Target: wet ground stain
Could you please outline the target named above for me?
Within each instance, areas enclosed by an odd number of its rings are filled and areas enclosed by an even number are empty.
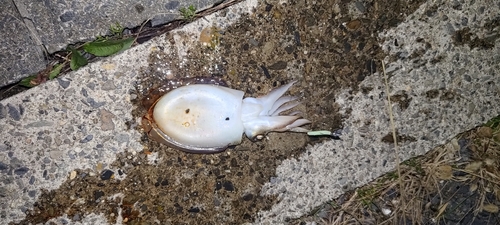
[[[306,119],[312,120],[311,129],[332,130],[342,127],[342,119],[350,115],[340,115],[335,99],[336,93],[342,89],[350,89],[354,92],[368,90],[358,87],[359,83],[379,69],[378,61],[385,57],[380,47],[381,40],[376,39],[377,33],[395,26],[425,1],[393,1],[386,3],[371,1],[332,1],[324,0],[311,2],[294,0],[282,5],[273,0],[260,4],[252,15],[246,15],[237,23],[222,31],[216,49],[200,45],[186,54],[181,62],[177,54],[165,54],[161,46],[149,56],[150,67],[144,68],[137,86],[134,115],[141,118],[147,110],[140,103],[145,94],[167,79],[175,79],[186,77],[213,76],[225,80],[231,88],[245,91],[247,96],[257,96],[267,94],[272,88],[294,81],[298,81],[287,94],[299,96],[302,103],[298,108]],[[264,197],[260,195],[261,185],[271,180],[282,160],[297,156],[302,153],[306,144],[321,140],[307,138],[304,134],[286,133],[272,133],[263,141],[255,142],[245,139],[243,143],[219,154],[205,155],[189,154],[168,148],[150,140],[144,135],[144,152],[119,154],[116,161],[109,167],[113,170],[78,171],[75,177],[66,181],[59,189],[43,192],[35,206],[19,224],[42,223],[52,218],[65,214],[74,221],[78,221],[90,213],[103,213],[110,223],[115,223],[120,212],[123,216],[122,221],[127,224],[240,224],[254,221],[257,211],[269,209],[276,201],[274,196]],[[178,41],[170,34],[165,37],[170,42]]]

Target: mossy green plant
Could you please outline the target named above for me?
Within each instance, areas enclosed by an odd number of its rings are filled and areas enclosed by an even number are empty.
[[[195,6],[193,5],[189,5],[187,8],[185,7],[180,8],[179,10],[180,14],[183,18],[184,20],[188,21],[192,21],[196,15],[196,10],[197,10]]]

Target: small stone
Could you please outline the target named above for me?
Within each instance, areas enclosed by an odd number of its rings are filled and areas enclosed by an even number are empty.
[[[222,185],[226,191],[232,191],[236,190],[234,188],[234,186],[231,181],[224,181],[222,184]]]
[[[44,120],[39,120],[41,121],[38,121],[31,123],[25,126],[28,127],[39,127],[52,126],[53,124],[53,122]]]
[[[366,12],[366,8],[362,2],[358,1],[356,1],[355,4],[356,8],[360,11],[358,12],[364,13]]]
[[[29,170],[29,168],[25,167],[22,167],[18,168],[14,170],[14,174],[21,176],[22,176],[28,172]]]
[[[213,201],[214,206],[220,206],[221,204],[220,200],[216,198],[214,198]]]
[[[300,33],[297,31],[295,31],[294,34],[294,40],[297,46],[302,46],[301,43]]]
[[[215,186],[215,190],[220,190],[222,187],[222,183],[220,182],[216,182]]]
[[[59,159],[63,156],[64,152],[63,151],[53,150],[54,151],[50,151],[49,154],[50,158],[55,159]]]
[[[271,11],[271,10],[273,7],[274,6],[270,4],[266,4],[265,11],[267,12]]]
[[[71,170],[70,176],[70,180],[74,180],[72,179],[76,178],[77,173],[74,169],[72,172]]]
[[[242,197],[244,201],[248,201],[252,200],[254,196],[252,195],[254,194],[247,194]]]
[[[109,80],[104,83],[103,84],[101,88],[101,89],[106,91],[115,90],[116,88],[116,87],[113,80]]]
[[[344,52],[350,52],[351,48],[351,46],[346,40],[344,43]]]
[[[113,171],[109,170],[104,170],[101,174],[100,178],[103,180],[108,180],[113,177],[114,173]]]
[[[11,118],[17,121],[20,121],[21,117],[21,115],[18,109],[14,106],[10,104],[7,104],[8,110],[8,112]]]
[[[63,22],[67,22],[73,20],[74,16],[75,18],[75,13],[71,11],[68,11],[66,12],[59,16],[59,17],[62,23]]]
[[[31,190],[28,192],[28,196],[32,197],[33,199],[36,195],[36,190]]]
[[[49,157],[44,157],[43,162],[43,163],[48,164],[52,161],[51,160]]]
[[[197,207],[190,207],[192,208],[188,209],[188,212],[196,213],[200,212],[200,209]]]
[[[88,93],[86,89],[84,88],[81,89],[81,93],[84,97],[88,97]]]
[[[56,78],[57,82],[58,80],[59,85],[65,89],[68,87],[69,87],[70,83],[70,81],[61,79],[62,78]]]
[[[98,198],[102,198],[100,197],[104,196],[104,192],[99,190],[98,191],[94,191],[94,200],[96,201],[100,199]]]
[[[96,171],[102,171],[104,166],[103,165],[102,163],[97,163],[96,167]]]
[[[115,118],[115,115],[110,112],[109,111],[104,109],[100,109],[99,112],[100,117],[101,121],[101,128],[103,131],[114,130],[115,126],[115,125],[112,119]]]
[[[178,1],[171,1],[165,4],[165,8],[169,10],[174,10],[178,8],[180,4],[180,2]]]
[[[259,42],[253,38],[251,38],[248,40],[250,44],[254,46],[258,46],[259,44]]]
[[[7,115],[7,110],[3,104],[0,104],[0,119],[2,119],[6,117]]]
[[[274,48],[274,43],[272,42],[266,42],[262,48],[262,54],[268,55],[269,53],[270,55],[273,50]]]
[[[121,134],[116,135],[114,139],[120,144],[125,143],[129,141],[129,135],[125,133],[121,133]]]
[[[96,86],[94,82],[90,82],[85,85],[92,90],[95,90],[95,86]]]
[[[144,10],[145,9],[144,6],[143,6],[140,4],[136,4],[134,7],[138,13],[142,13]]]
[[[284,50],[289,54],[293,53],[295,49],[294,46],[290,45],[286,46]]]
[[[9,168],[10,167],[6,164],[2,162],[0,162],[0,171],[3,172],[7,171]]]
[[[93,139],[93,135],[89,134],[91,135],[87,135],[84,139],[80,140],[80,143],[86,143],[92,140]]]
[[[347,23],[346,26],[347,28],[352,30],[356,30],[361,27],[361,21],[356,19],[357,20],[353,20]]]
[[[98,108],[105,105],[107,103],[103,102],[96,102],[93,98],[89,97],[86,100],[89,105],[94,108]]]
[[[270,66],[269,67],[270,70],[282,70],[287,68],[287,62],[283,61],[279,61],[275,63]]]

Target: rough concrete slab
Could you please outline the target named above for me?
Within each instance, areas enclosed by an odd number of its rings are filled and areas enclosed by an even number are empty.
[[[144,22],[149,19],[154,27],[183,17],[179,15],[179,9],[193,5],[199,10],[207,8],[220,1],[216,0],[189,0],[185,1],[169,0],[155,1],[151,0],[141,1],[50,1],[8,0],[0,10],[0,27],[3,31],[0,36],[4,41],[0,49],[0,55],[2,59],[0,63],[0,87],[17,82],[23,78],[36,73],[45,68],[44,48],[50,53],[64,49],[69,44],[92,40],[99,36],[108,35],[110,26],[118,23],[122,26],[131,28],[139,26]]]
[[[467,28],[474,38],[485,39],[499,34],[498,27],[493,30],[487,24],[497,21],[500,10],[500,4],[492,4],[488,0],[461,4],[451,1],[428,1],[397,27],[378,34],[383,41],[382,46],[389,54],[386,67],[390,81],[390,96],[405,96],[398,101],[394,98],[391,106],[394,112],[395,126],[402,140],[399,147],[401,160],[423,154],[437,146],[443,144],[457,134],[475,127],[500,114],[500,66],[500,42],[496,38],[487,48],[477,47],[471,48],[472,42],[456,43],[456,32]],[[387,111],[387,95],[382,74],[376,73],[363,81],[360,86],[372,90],[366,93],[360,92],[353,96],[347,90],[335,99],[345,109],[352,108],[352,115],[345,123],[343,141],[332,141],[309,147],[307,152],[297,159],[285,160],[277,170],[277,176],[263,187],[261,195],[279,195],[279,203],[273,206],[271,210],[260,212],[261,219],[254,224],[279,224],[289,218],[298,218],[322,203],[335,198],[346,191],[363,185],[377,177],[395,168],[395,152],[393,143],[383,141],[384,136],[392,134]],[[406,101],[410,103],[408,107],[403,106]]]
[[[130,101],[136,97],[134,93],[139,73],[147,67],[149,54],[158,51],[159,46],[167,46],[164,51],[186,51],[186,45],[172,46],[165,37],[160,37],[113,57],[108,58],[31,89],[18,95],[0,101],[0,126],[2,141],[0,145],[0,224],[6,224],[10,222],[18,222],[25,217],[24,213],[30,208],[41,193],[41,189],[50,190],[57,188],[70,176],[70,172],[79,169],[109,168],[109,164],[116,159],[117,154],[124,152],[139,152],[143,150],[140,140],[142,134],[129,125],[136,126],[136,120],[131,113],[134,106]],[[256,1],[248,1],[240,4],[229,12],[227,17],[213,15],[183,28],[180,32],[182,37],[187,33],[196,42],[202,28],[216,24],[221,29],[238,20],[241,14],[248,13],[256,5]],[[93,214],[84,219],[92,224],[107,224],[102,216]],[[60,224],[64,224],[64,217],[53,219]],[[96,175],[97,174],[79,174],[79,176]]]
[[[44,57],[41,45],[34,38],[29,28],[25,23],[25,19],[18,12],[13,1],[8,0],[3,2],[0,8],[0,28],[3,32],[0,32],[0,39],[2,43],[0,47],[0,87],[16,82],[23,78],[44,68],[45,64]]]
[[[56,189],[71,176],[74,169],[84,169],[109,168],[109,164],[123,151],[138,152],[143,148],[139,141],[141,134],[127,124],[135,124],[136,119],[131,114],[134,85],[141,70],[149,66],[147,60],[151,53],[160,54],[174,50],[181,58],[186,56],[189,44],[197,41],[200,30],[204,27],[214,25],[223,28],[238,19],[235,15],[252,10],[257,1],[248,1],[231,8],[227,16],[208,17],[171,34],[125,52],[112,58],[91,65],[57,80],[0,102],[0,131],[5,140],[0,146],[1,209],[0,216],[6,223],[20,221],[26,211],[32,207],[42,188],[49,190]],[[498,66],[494,63],[500,51],[498,41],[486,49],[471,48],[467,45],[446,45],[451,38],[451,33],[443,33],[441,17],[419,20],[427,7],[435,10],[436,15],[445,15],[452,26],[457,26],[456,19],[462,15],[472,18],[477,17],[486,22],[497,8],[487,7],[493,10],[488,14],[477,15],[471,11],[488,5],[487,1],[477,1],[472,5],[465,5],[460,9],[455,9],[446,2],[433,1],[424,5],[399,26],[379,35],[384,39],[383,45],[390,55],[387,66],[390,76],[391,96],[395,97],[394,109],[398,131],[407,141],[402,143],[401,152],[404,159],[425,152],[456,134],[499,114],[500,110],[493,102],[498,102]],[[343,90],[335,99],[344,110],[352,109],[351,116],[345,122],[343,141],[327,142],[309,148],[296,159],[284,159],[276,171],[276,176],[268,182],[260,193],[265,196],[275,193],[280,200],[270,211],[261,211],[258,223],[277,224],[306,213],[315,206],[344,192],[367,182],[379,175],[394,168],[395,162],[392,145],[380,140],[390,132],[385,105],[386,94],[380,73],[365,78],[361,85],[370,91],[351,94],[350,90]],[[106,224],[106,215],[91,214],[77,220],[63,216],[50,220],[58,224],[72,223],[79,224],[91,223]],[[430,43],[430,48],[420,49],[422,41]],[[472,32],[479,34],[484,31],[481,25]],[[170,38],[175,39],[180,45],[172,46]],[[416,33],[415,38],[407,38],[406,33]],[[450,73],[451,67],[463,73]],[[398,39],[398,46],[394,45],[394,38]],[[409,57],[415,52],[421,53],[413,57]],[[442,56],[435,60],[437,52]],[[97,174],[84,174],[91,177]],[[118,224],[124,221],[117,219]]]
[[[175,19],[182,18],[179,14],[179,9],[183,7],[194,6],[199,10],[209,7],[220,0],[187,0],[183,1],[171,0],[165,0],[157,1],[153,0],[135,1],[131,0],[119,1],[101,1],[97,0],[89,1],[41,1],[15,0],[16,5],[23,10],[22,16],[33,21],[38,36],[49,52],[57,51],[65,47],[67,44],[91,40],[100,35],[104,35],[108,34],[110,26],[118,23],[124,27],[133,27],[140,26],[145,20],[152,19],[157,24],[170,21]]]

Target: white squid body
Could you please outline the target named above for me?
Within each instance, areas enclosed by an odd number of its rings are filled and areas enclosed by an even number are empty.
[[[244,92],[220,86],[199,84],[185,86],[172,90],[160,98],[154,107],[153,116],[155,125],[160,130],[159,135],[169,144],[189,152],[201,153],[220,152],[229,146],[241,143],[243,132],[249,139],[261,138],[263,134],[273,131],[284,131],[305,132],[309,130],[299,127],[311,122],[307,119],[303,119],[295,112],[288,115],[278,115],[282,112],[293,108],[299,104],[293,96],[282,96],[294,83],[291,83],[273,90],[267,95],[256,98],[248,97],[243,99]]]

